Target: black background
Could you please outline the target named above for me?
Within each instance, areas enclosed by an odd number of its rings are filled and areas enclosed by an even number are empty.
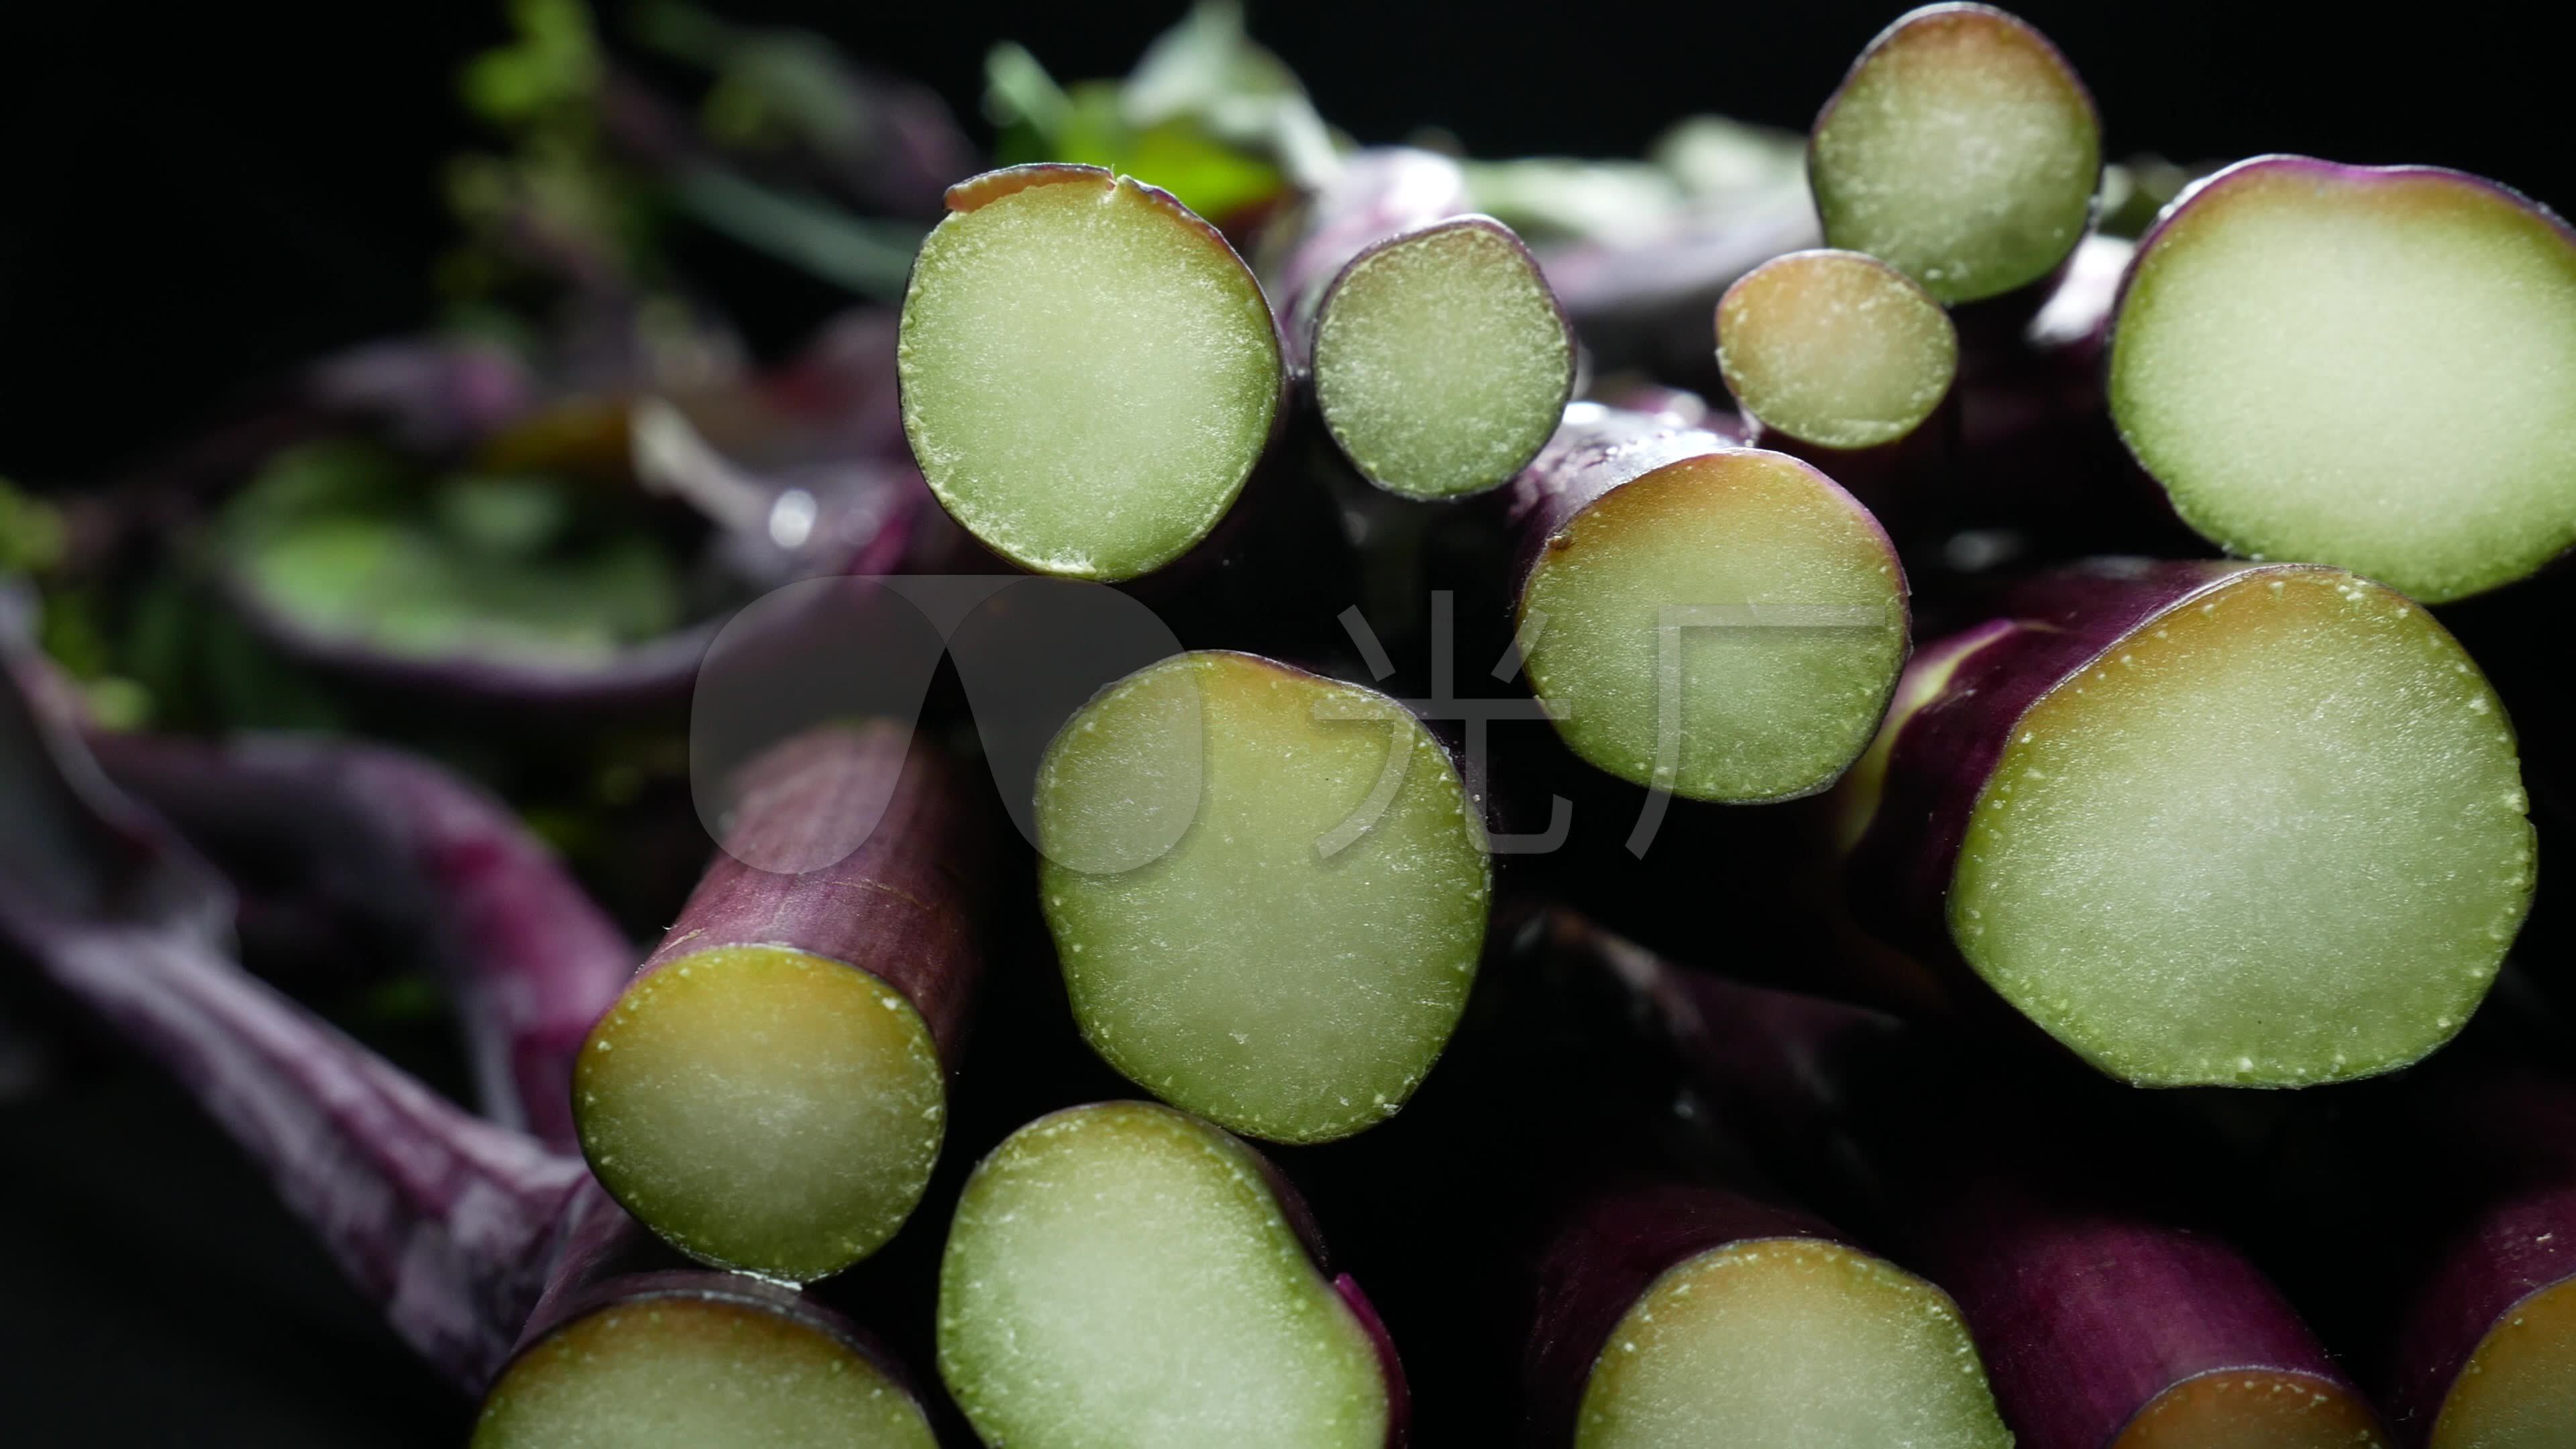
[[[478,3],[122,6],[7,0],[0,42],[0,474],[59,484],[102,475],[199,424],[239,390],[318,348],[418,325],[429,309],[428,266],[447,238],[437,182],[440,159],[478,139],[453,102],[456,65],[503,33],[499,9]],[[259,1180],[171,1090],[139,1076],[89,1076],[34,1103],[0,1101],[0,1442],[21,1446],[457,1444],[468,1409],[415,1367],[267,1198]],[[2166,4],[2034,3],[2020,7],[2068,51],[2101,101],[2111,155],[2152,148],[2187,161],[2293,149],[2356,162],[2429,162],[2491,174],[2548,201],[2576,206],[2563,54],[2506,6],[2448,4],[2403,23],[2362,21],[2356,8],[2169,0]],[[1898,4],[1589,1],[1543,9],[1415,4],[1254,6],[1253,28],[1305,77],[1326,117],[1369,142],[1439,125],[1479,154],[1630,154],[1678,115],[1711,110],[1802,128],[1850,58]],[[744,20],[790,20],[829,32],[860,56],[931,81],[971,118],[986,46],[1017,37],[1063,78],[1121,73],[1179,5],[784,3],[719,5]]]

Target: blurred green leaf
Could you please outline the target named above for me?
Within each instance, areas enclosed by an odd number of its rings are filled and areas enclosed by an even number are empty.
[[[1025,48],[1006,41],[987,57],[987,111],[1000,130],[996,159],[1005,165],[1060,160],[1103,166],[1171,191],[1196,212],[1221,221],[1269,203],[1291,188],[1316,185],[1336,168],[1339,145],[1289,67],[1247,35],[1240,6],[1221,0],[1205,0],[1152,44],[1128,79],[1060,86]]]
[[[464,104],[476,116],[504,128],[523,123],[548,111],[586,105],[598,90],[605,71],[588,7],[583,0],[511,0],[509,10],[515,34],[512,42],[473,58],[459,77]]]
[[[682,617],[680,581],[658,542],[640,529],[573,517],[575,499],[559,487],[539,480],[474,477],[426,481],[371,444],[328,441],[282,453],[225,511],[217,540],[227,571],[266,606],[309,633],[411,658],[470,658],[523,663],[587,663],[677,627]]]
[[[68,540],[65,522],[57,509],[0,478],[0,573],[43,574],[52,570],[60,561]]]

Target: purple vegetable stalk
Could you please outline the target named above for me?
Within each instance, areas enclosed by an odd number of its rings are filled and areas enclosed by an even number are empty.
[[[581,1042],[631,976],[632,948],[547,848],[500,801],[426,760],[382,747],[282,736],[241,738],[218,746],[172,738],[100,735],[90,745],[113,780],[177,825],[199,848],[219,857],[244,849],[279,858],[293,878],[406,938],[421,938],[456,1000],[480,1101],[486,1115],[562,1149],[572,1146],[571,1075]]]
[[[1642,1183],[1600,1193],[1579,1206],[1539,1261],[1537,1298],[1522,1366],[1528,1444],[1535,1448],[1572,1444],[1588,1384],[1617,1327],[1667,1272],[1704,1253],[1744,1241],[1810,1239],[1831,1244],[1845,1241],[1832,1228],[1810,1215],[1723,1188],[1671,1183]]]
[[[1865,921],[1932,963],[1963,964],[2020,1014],[2106,1073],[2142,1085],[2298,1086],[2376,1074],[2421,1058],[2457,1032],[2481,1000],[2531,900],[2534,847],[2511,727],[2477,666],[2419,605],[2348,572],[2318,565],[2105,559],[2035,580],[2004,599],[2000,618],[1927,648],[1910,666],[1887,725],[1846,786],[1847,887]],[[2436,874],[2459,884],[2442,900],[2369,882]],[[2268,865],[2252,871],[2216,841],[2245,841]],[[2350,696],[2380,702],[2357,713],[2326,702]]]
[[[2390,1408],[2409,1443],[2475,1444],[2565,1412],[2565,1349],[2571,1317],[2576,1311],[2576,1186],[2576,1086],[2537,1073],[2493,1073],[2428,1090],[2408,1140],[2425,1152],[2425,1181],[2440,1184],[2441,1215],[2423,1236],[2438,1247],[2404,1310],[2397,1337]]]
[[[2100,1183],[2138,1177],[2137,1164],[2100,1159],[2118,1108],[2077,1090],[2009,1080],[1971,1062],[1963,1046],[1860,1007],[1735,983],[1673,965],[1581,919],[1559,911],[1549,919],[1550,946],[1624,993],[1638,1031],[1708,1097],[1718,1119],[1744,1132],[1793,1180],[1889,1228],[1897,1247],[1955,1297],[1986,1361],[1998,1402],[2026,1449],[2183,1446],[2224,1426],[2305,1424],[2339,1442],[2382,1443],[2371,1409],[2277,1289],[2234,1247],[2110,1202]]]
[[[584,1151],[610,1193],[676,1246],[702,1261],[804,1282],[840,1270],[891,1238],[918,1202],[943,1141],[947,1092],[984,962],[980,938],[997,869],[993,823],[965,771],[902,725],[814,727],[763,753],[735,777],[720,851],[674,925],[585,1045],[575,1072],[574,1110]]]
[[[54,986],[168,1071],[268,1173],[275,1188],[360,1289],[384,1304],[393,1329],[450,1379],[476,1389],[498,1368],[539,1294],[559,1232],[559,1215],[585,1177],[577,1160],[460,1110],[239,969],[219,942],[231,909],[225,887],[151,818],[112,792],[69,736],[37,719],[15,686],[0,689],[0,748],[16,819],[0,867],[0,933]]]

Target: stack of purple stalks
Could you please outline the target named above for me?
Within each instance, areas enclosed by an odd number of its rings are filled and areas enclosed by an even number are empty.
[[[2533,906],[2566,721],[2551,566],[2576,540],[2576,232],[2508,187],[2451,171],[2265,156],[2205,173],[2125,237],[2094,103],[2065,55],[2003,11],[1952,3],[1910,12],[1869,44],[1798,144],[1709,121],[1675,135],[1737,162],[1732,186],[1595,167],[1651,199],[1600,225],[1581,166],[1350,147],[1233,34],[1268,123],[1191,133],[1276,184],[1221,211],[1067,152],[956,181],[900,295],[774,371],[563,384],[454,348],[343,358],[249,445],[356,430],[382,447],[641,484],[693,521],[698,607],[619,616],[610,648],[355,612],[400,560],[321,587],[294,467],[189,482],[159,505],[214,521],[216,590],[257,644],[373,711],[547,741],[659,729],[685,760],[713,861],[641,947],[505,800],[411,749],[326,735],[122,730],[38,650],[13,592],[0,703],[0,959],[179,1079],[425,1361],[480,1401],[475,1449],[990,1445],[997,1449],[1372,1449],[1404,1443],[1638,1449],[2559,1449],[2576,1444],[2576,1088]],[[450,1102],[246,968],[276,942],[349,955],[348,921],[435,966],[460,1023],[475,1103]],[[1064,627],[1113,588],[1170,643],[1129,658]],[[496,485],[458,496],[480,546],[512,546],[527,499]],[[1202,13],[1148,59],[1133,98],[1226,28]],[[2413,416],[2476,419],[2427,450],[2400,432]],[[2513,717],[2544,727],[2527,782]]]

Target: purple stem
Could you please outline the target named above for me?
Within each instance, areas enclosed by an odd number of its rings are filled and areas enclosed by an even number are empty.
[[[2107,1171],[2085,1171],[2076,1143],[2100,1133],[2103,1118],[2034,1095],[2034,1085],[1987,1076],[1955,1046],[1868,1009],[1729,981],[1673,965],[1566,912],[1549,919],[1551,947],[1614,982],[1646,1037],[1714,1101],[1719,1118],[1743,1129],[1799,1180],[1829,1183],[1836,1197],[1862,1199],[1905,1240],[1910,1260],[1955,1297],[1985,1359],[1998,1403],[2028,1449],[2102,1449],[2163,1391],[2221,1368],[2298,1374],[2356,1402],[2359,1396],[2282,1294],[2239,1252],[2216,1239],[2094,1200]]]
[[[2036,579],[2007,598],[2001,619],[1928,646],[1910,663],[1875,751],[1885,751],[1885,770],[1873,780],[1855,770],[1849,806],[1866,823],[1845,863],[1855,902],[1901,942],[1948,955],[1943,903],[1975,803],[2020,717],[2040,696],[2151,616],[2238,573],[2268,566],[2211,561],[2103,560]]]
[[[462,1111],[239,969],[218,943],[230,902],[219,880],[151,818],[111,791],[69,733],[34,715],[14,682],[0,682],[0,761],[28,817],[0,860],[0,931],[45,978],[172,1075],[268,1174],[280,1196],[360,1289],[382,1303],[395,1331],[452,1380],[478,1388],[503,1359],[540,1290],[565,1204],[585,1176],[578,1161]]]
[[[2455,1204],[2432,1267],[2406,1309],[2396,1341],[2397,1356],[2390,1408],[2400,1429],[2418,1444],[2426,1440],[2455,1382],[2482,1341],[2518,1304],[2534,1294],[2576,1278],[2576,1088],[2560,1080],[2518,1074],[2492,1077],[2440,1093],[2433,1131],[2422,1134],[2438,1180],[2449,1183]]]
[[[1539,1261],[1538,1298],[1523,1360],[1523,1385],[1527,1396],[1526,1441],[1536,1449],[1572,1444],[1581,1401],[1597,1358],[1619,1322],[1660,1276],[1686,1260],[1736,1241],[1790,1237],[1845,1241],[1820,1220],[1722,1188],[1652,1183],[1605,1191],[1582,1204]]]
[[[635,974],[638,980],[675,959],[728,945],[782,945],[867,971],[904,995],[920,1013],[953,1071],[984,962],[979,935],[987,914],[980,900],[995,878],[995,833],[962,768],[897,724],[876,722],[863,726],[823,726],[793,737],[757,758],[738,775],[723,845],[663,942]]]
[[[103,735],[91,745],[109,775],[209,849],[261,847],[288,855],[290,873],[410,937],[425,939],[455,998],[485,1115],[563,1148],[574,1142],[570,1095],[572,1064],[587,1033],[631,975],[632,948],[546,846],[502,802],[424,759],[381,747],[282,736],[242,738],[221,746],[172,738]]]

